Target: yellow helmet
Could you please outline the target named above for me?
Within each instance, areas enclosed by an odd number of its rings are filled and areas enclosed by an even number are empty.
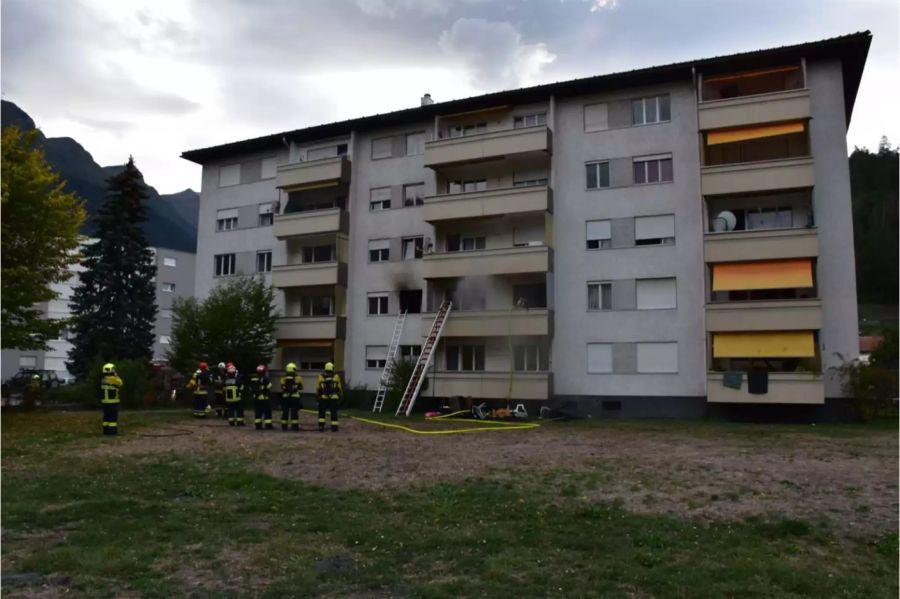
[[[114,372],[115,370],[115,365],[112,363],[107,363],[103,366],[102,371],[105,374],[110,374]]]
[[[291,373],[295,372],[297,368],[295,363],[291,362],[286,365],[286,372]]]
[[[35,374],[32,375],[32,380],[40,380],[41,378],[41,376],[40,375],[35,373]]]
[[[331,362],[327,362],[325,365],[324,370],[327,372],[333,372],[334,370],[334,364]]]

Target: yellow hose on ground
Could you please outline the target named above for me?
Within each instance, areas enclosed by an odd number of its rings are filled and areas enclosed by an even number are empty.
[[[483,426],[455,429],[439,430],[421,430],[398,424],[384,422],[350,415],[349,418],[365,423],[402,430],[413,434],[434,435],[456,434],[461,433],[492,431],[528,430],[540,427],[540,423],[525,422],[519,423],[515,422],[493,421],[482,420],[478,423]],[[451,417],[469,411],[460,411],[431,418],[425,420],[443,420],[455,422],[471,422],[471,419],[453,418]],[[317,413],[311,410],[302,410],[311,413]]]

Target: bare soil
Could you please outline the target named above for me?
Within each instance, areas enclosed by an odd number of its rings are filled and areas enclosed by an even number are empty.
[[[234,452],[249,459],[271,475],[339,489],[389,490],[474,478],[511,479],[545,493],[574,495],[586,501],[619,501],[629,510],[644,513],[669,513],[713,520],[775,515],[829,523],[848,535],[874,538],[897,528],[898,498],[898,440],[895,432],[862,432],[850,435],[818,434],[812,431],[773,433],[774,427],[741,427],[627,423],[598,426],[550,422],[534,430],[473,432],[448,435],[418,435],[343,418],[340,433],[310,431],[308,414],[304,429],[299,433],[227,427],[221,420],[199,421],[129,433],[125,416],[122,442],[101,447],[79,448],[81,455],[134,456],[164,452],[220,454]],[[414,422],[410,425],[425,431],[461,425]]]

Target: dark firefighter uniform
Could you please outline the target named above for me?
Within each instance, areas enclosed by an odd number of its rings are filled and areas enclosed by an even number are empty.
[[[289,425],[293,431],[299,431],[299,412],[301,403],[302,379],[296,372],[296,365],[290,362],[286,367],[286,375],[281,378],[280,381],[282,392],[282,407],[281,424],[282,430],[287,430]]]
[[[244,410],[242,396],[243,390],[239,374],[236,369],[233,368],[226,371],[223,381],[223,388],[228,420],[230,426],[244,426]]]
[[[319,431],[324,431],[326,421],[325,418],[326,411],[330,410],[331,422],[331,431],[335,433],[338,429],[338,413],[340,401],[343,393],[340,376],[334,372],[334,365],[330,362],[325,365],[325,369],[324,373],[320,374],[317,379],[316,392],[318,403],[318,425]]]
[[[192,387],[194,392],[193,407],[193,415],[199,418],[203,418],[207,416],[207,408],[209,404],[208,396],[212,381],[210,374],[205,366],[205,363],[201,363],[200,367],[195,373],[192,379]]]
[[[260,366],[254,375],[250,377],[248,385],[254,404],[255,420],[254,418],[255,428],[258,430],[263,428],[272,429],[272,410],[270,400],[270,390],[272,385],[265,373],[265,367]]]
[[[110,363],[106,363],[103,367],[100,389],[101,393],[101,402],[103,414],[102,426],[104,435],[116,435],[118,431],[118,418],[120,399],[120,389],[123,383],[122,379],[116,374],[114,365]]]
[[[41,394],[42,388],[41,374],[33,374],[28,384],[25,389],[25,401],[24,405],[28,408],[34,408],[37,404]]]

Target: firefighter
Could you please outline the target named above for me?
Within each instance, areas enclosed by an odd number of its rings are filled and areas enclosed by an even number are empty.
[[[118,418],[120,398],[120,389],[123,383],[122,379],[117,375],[114,364],[108,363],[102,367],[101,390],[101,402],[103,414],[102,426],[104,435],[116,435],[118,431]]]
[[[208,370],[208,366],[206,362],[200,362],[198,368],[189,384],[189,388],[193,388],[194,393],[193,408],[193,416],[199,418],[203,418],[207,416],[209,409],[208,395],[212,382],[211,376]]]
[[[211,375],[214,392],[214,408],[216,417],[224,417],[226,412],[226,405],[224,393],[224,380],[226,373],[226,363],[220,362],[217,367],[216,371]]]
[[[296,366],[293,362],[286,365],[286,375],[280,379],[282,391],[282,407],[281,424],[282,430],[287,430],[289,425],[293,431],[300,431],[299,420],[299,416],[301,392],[303,387],[302,383],[302,379],[296,372]]]
[[[24,391],[24,406],[29,409],[36,407],[41,394],[42,388],[41,375],[35,372],[32,376]]]
[[[243,388],[238,371],[234,365],[229,362],[226,366],[223,382],[224,400],[227,407],[227,417],[230,426],[245,426],[244,417],[244,411],[242,398]]]
[[[331,432],[338,432],[338,415],[339,403],[343,393],[340,376],[334,372],[334,367],[333,363],[329,362],[325,364],[324,373],[320,374],[317,379],[316,392],[318,403],[318,427],[320,432],[324,431],[325,427],[325,416],[326,410],[330,410],[331,420]]]
[[[266,366],[260,365],[256,367],[256,372],[250,379],[248,384],[254,403],[255,421],[255,427],[257,430],[266,429],[273,429],[272,418],[272,412],[269,394],[272,385],[266,373]]]

